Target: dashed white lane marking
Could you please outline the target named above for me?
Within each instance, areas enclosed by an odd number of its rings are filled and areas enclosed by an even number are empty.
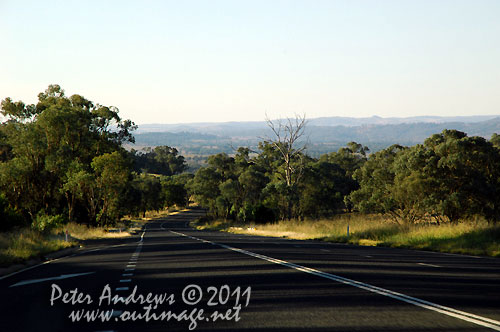
[[[373,256],[368,255],[364,255],[364,257],[368,258],[372,258]]]
[[[121,283],[126,283],[131,282],[131,279],[122,279],[118,281]]]
[[[122,277],[128,277],[133,276],[133,273],[124,273],[123,272]]]
[[[362,289],[408,303],[423,308],[453,317],[495,330],[500,332],[500,321],[495,320],[444,306],[424,300],[368,284],[328,273],[324,272],[297,264],[278,259],[237,248],[232,247],[222,244],[198,238],[174,231],[169,232],[195,240],[220,246],[220,247],[250,256],[297,270],[303,272],[318,276]]]
[[[134,268],[128,268],[124,269],[124,271],[133,271],[136,269]]]
[[[134,264],[130,264],[126,265],[127,268],[131,268],[137,266]]]
[[[119,287],[114,289],[116,290],[114,291],[125,291],[129,290],[129,287]]]
[[[437,265],[432,264],[422,263],[416,263],[419,265],[433,267],[438,267],[436,268],[442,267]]]
[[[145,233],[146,233],[147,225],[145,225],[139,241],[138,240],[139,245],[142,245]]]
[[[320,249],[321,251],[326,252],[332,252],[330,250],[324,249]]]

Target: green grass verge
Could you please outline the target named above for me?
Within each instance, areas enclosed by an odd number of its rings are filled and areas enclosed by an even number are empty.
[[[329,220],[287,221],[281,221],[276,223],[260,225],[250,225],[234,224],[228,221],[217,220],[213,221],[201,220],[191,225],[198,229],[209,229],[242,234],[249,234],[266,236],[283,237],[295,239],[312,239],[330,242],[354,244],[358,245],[394,247],[426,250],[451,253],[500,257],[500,225],[489,225],[484,222],[465,222],[455,225],[448,224],[434,225],[412,225],[402,226],[394,224],[382,216],[376,215],[368,215],[353,214],[349,215],[342,215]],[[349,225],[349,237],[347,233],[347,225]]]

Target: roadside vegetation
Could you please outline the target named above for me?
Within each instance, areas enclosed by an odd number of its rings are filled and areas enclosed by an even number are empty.
[[[38,103],[29,105],[6,97],[1,103],[1,114],[6,120],[0,123],[0,264],[4,265],[42,256],[52,251],[74,245],[76,241],[95,238],[125,236],[129,233],[112,231],[131,227],[120,223],[124,216],[131,218],[144,218],[150,210],[160,211],[169,207],[186,205],[188,198],[185,184],[193,175],[184,172],[188,166],[175,148],[160,146],[139,151],[126,151],[122,145],[135,142],[132,133],[136,127],[132,121],[121,119],[117,107],[99,105],[79,95],[66,96],[63,89],[57,85],[50,85],[46,90],[38,95]],[[72,238],[66,242],[64,233],[67,229]]]
[[[175,147],[164,146],[128,151],[123,146],[134,142],[133,131],[137,128],[132,121],[121,119],[117,107],[99,105],[79,95],[67,96],[59,85],[52,85],[38,95],[38,103],[29,105],[7,98],[1,101],[1,114],[6,120],[0,123],[0,252],[1,260],[14,262],[72,245],[73,241],[105,236],[120,236],[108,229],[119,229],[122,218],[143,220],[168,208],[188,206],[191,201],[206,209],[211,227],[240,232],[241,225],[255,225],[254,233],[370,245],[382,245],[478,254],[498,255],[500,208],[500,135],[494,134],[489,140],[454,130],[445,130],[412,147],[397,145],[372,153],[368,147],[351,141],[346,146],[315,158],[307,154],[304,132],[307,123],[304,116],[273,121],[267,120],[271,135],[259,142],[257,151],[242,146],[231,154],[221,153],[209,156],[206,164],[193,174],[188,172],[185,160]],[[71,228],[72,241],[61,241],[61,234]],[[346,223],[349,219],[351,232],[347,238]]]
[[[500,256],[500,135],[494,134],[489,140],[454,130],[445,130],[426,139],[424,143],[411,147],[396,145],[369,155],[369,148],[355,142],[349,143],[346,147],[314,159],[304,154],[300,139],[303,132],[304,118],[268,124],[275,135],[259,145],[260,151],[252,155],[241,147],[233,157],[223,154],[212,156],[208,159],[208,166],[199,170],[190,184],[195,199],[209,210],[209,218],[199,223],[196,227],[269,236],[283,236],[298,239],[313,239],[344,243],[410,248],[478,255]],[[351,231],[347,236],[347,223]]]
[[[124,219],[111,227],[102,227],[98,226],[92,227],[74,222],[71,222],[51,229],[47,231],[41,232],[30,227],[26,227],[21,229],[16,229],[0,233],[0,267],[8,266],[17,263],[21,263],[30,259],[39,259],[52,252],[71,247],[79,246],[85,240],[111,238],[121,238],[130,236],[140,230],[144,221],[137,219],[130,220]],[[66,242],[66,232],[68,232],[68,239]]]
[[[300,221],[296,220],[262,224],[236,224],[232,221],[219,219],[215,220],[203,219],[192,223],[193,228],[215,230],[239,234],[244,234],[305,240],[312,240],[368,246],[379,246],[425,250],[449,253],[500,257],[500,225],[491,225],[484,221],[468,221],[457,224],[429,225],[425,224],[397,225],[387,218],[381,215],[347,214],[328,219]],[[349,225],[349,236],[347,231]]]

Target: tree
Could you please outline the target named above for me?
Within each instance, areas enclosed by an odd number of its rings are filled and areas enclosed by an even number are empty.
[[[494,133],[491,138],[490,141],[493,146],[500,149],[500,135],[499,135],[496,133]]]
[[[97,157],[123,150],[121,146],[124,142],[134,142],[131,132],[136,126],[129,120],[120,120],[117,108],[95,104],[79,95],[67,97],[60,85],[50,85],[45,91],[39,94],[36,105],[25,105],[22,101],[14,102],[8,97],[1,102],[2,113],[8,120],[0,126],[0,191],[4,193],[11,207],[33,221],[40,211],[53,215],[66,214],[70,220],[74,219],[75,213],[81,211],[89,211],[84,219],[93,220],[95,216],[93,212],[97,206],[92,180],[97,178],[90,164]]]
[[[499,185],[500,173],[500,154],[493,144],[481,137],[468,137],[465,133],[454,130],[445,130],[440,134],[436,134],[428,138],[423,145],[419,145],[407,151],[396,164],[398,188],[407,188],[401,196],[413,199],[418,206],[417,208],[427,215],[442,221],[442,217],[453,222],[476,215],[483,215],[487,220],[494,221],[499,218],[499,210],[497,197],[500,189]]]
[[[216,201],[218,196],[220,195],[219,186],[221,179],[220,174],[212,167],[205,167],[199,169],[192,180],[189,184],[189,190],[201,206],[207,207],[215,216],[217,215],[216,208]]]
[[[178,154],[178,150],[168,146],[158,146],[153,149],[149,148],[144,149],[141,151],[132,150],[131,154],[134,161],[134,167],[137,172],[151,173],[156,174],[169,176],[179,174],[186,170],[187,166],[184,157]]]
[[[95,173],[96,188],[100,202],[100,209],[97,216],[97,220],[98,224],[105,225],[119,219],[122,213],[121,208],[121,201],[124,197],[123,193],[129,182],[130,178],[130,166],[125,158],[117,151],[101,155],[94,158],[91,164],[92,168]]]
[[[410,148],[393,147],[373,154],[363,166],[354,173],[354,178],[359,181],[360,188],[349,195],[349,199],[361,212],[379,212],[388,214],[399,222],[437,221],[438,222],[449,221],[454,223],[466,218],[481,216],[490,222],[497,222],[500,218],[500,151],[490,142],[481,137],[468,137],[465,133],[455,130],[445,130],[441,133],[433,135],[420,144]]]
[[[348,196],[347,200],[358,210],[365,213],[385,213],[392,217],[396,222],[406,221],[405,210],[394,198],[392,194],[393,190],[395,174],[393,167],[394,160],[398,154],[406,148],[399,145],[392,145],[392,146],[371,155],[363,166],[354,172],[353,178],[359,183],[360,188],[354,191]]]
[[[306,149],[305,145],[299,148],[297,145],[304,134],[306,124],[305,115],[303,116],[296,116],[295,119],[288,118],[284,121],[278,120],[274,122],[269,119],[266,119],[268,126],[274,134],[274,138],[270,139],[269,142],[280,154],[283,162],[283,179],[286,185],[284,194],[287,198],[287,218],[289,221],[292,217],[292,212],[295,199],[297,193],[296,184],[300,181],[304,167],[303,156],[302,152]]]
[[[344,170],[338,164],[325,161],[320,159],[319,161],[315,160],[310,160],[305,170],[304,179],[301,184],[300,188],[300,213],[302,217],[309,216],[315,218],[331,216],[343,208],[344,203],[343,198],[350,193],[357,183],[351,178],[346,176]]]
[[[182,173],[182,174],[166,177],[161,177],[162,190],[164,198],[164,204],[168,207],[175,206],[184,207],[189,205],[188,183],[195,176],[189,173]]]
[[[164,199],[163,194],[162,185],[158,177],[147,174],[141,174],[135,177],[132,181],[132,186],[137,192],[137,201],[132,203],[132,204],[136,206],[138,211],[142,213],[142,217],[145,218],[147,210],[159,210],[163,208],[164,204]]]
[[[366,162],[367,158],[366,154],[369,150],[369,148],[355,142],[349,142],[346,147],[341,148],[336,152],[329,153],[321,156],[319,160],[326,161],[339,165],[344,171],[346,176],[351,177],[357,169],[358,169]]]

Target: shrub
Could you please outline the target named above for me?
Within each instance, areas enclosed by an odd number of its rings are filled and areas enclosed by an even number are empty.
[[[37,231],[42,232],[48,232],[53,229],[60,226],[64,223],[65,219],[62,215],[47,215],[42,209],[36,216],[31,225],[31,228]]]

